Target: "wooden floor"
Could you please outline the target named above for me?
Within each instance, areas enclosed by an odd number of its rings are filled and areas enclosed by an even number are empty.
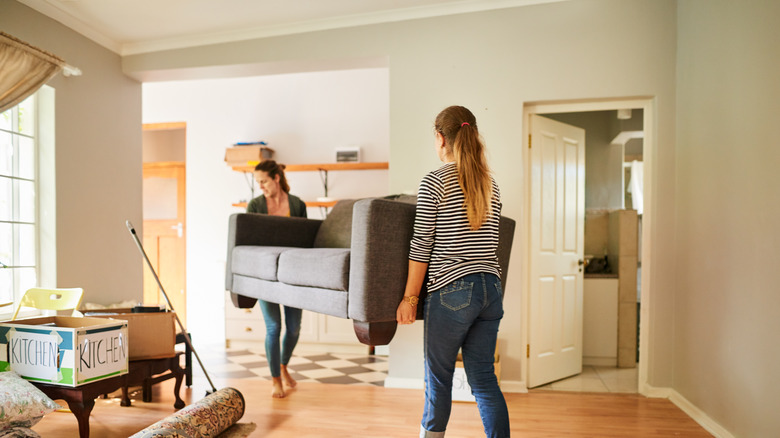
[[[284,399],[272,399],[270,381],[256,379],[214,381],[217,388],[228,386],[238,389],[246,400],[246,411],[239,423],[255,423],[257,427],[251,437],[413,437],[418,435],[423,403],[423,390],[395,389],[373,386],[339,385],[303,382]],[[643,396],[601,393],[570,393],[555,391],[532,391],[527,394],[506,394],[513,437],[711,437],[708,433],[667,399],[648,399]],[[90,419],[91,437],[126,437],[174,412],[171,380],[156,386],[152,403],[143,403],[140,391],[133,395],[132,407],[120,407],[118,397],[97,400]],[[484,436],[476,405],[472,403],[455,402],[447,433],[448,438]],[[44,438],[79,437],[75,416],[66,412],[52,412],[33,428]],[[182,388],[182,397],[188,404],[205,396],[206,387],[197,378],[193,388]]]

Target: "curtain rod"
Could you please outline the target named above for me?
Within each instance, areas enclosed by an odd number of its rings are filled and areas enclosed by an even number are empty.
[[[82,75],[82,71],[78,68],[68,64],[64,64],[62,72],[65,77],[76,76],[80,76]]]

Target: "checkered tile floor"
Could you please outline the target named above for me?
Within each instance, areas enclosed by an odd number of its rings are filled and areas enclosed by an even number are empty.
[[[289,363],[288,369],[295,380],[299,382],[311,382],[345,384],[355,384],[384,386],[384,381],[387,376],[388,364],[387,357],[363,354],[319,353],[296,352]],[[222,354],[211,354],[203,361],[210,375],[232,379],[251,378],[262,378],[270,381],[271,375],[264,352],[260,352],[249,349],[229,349]]]

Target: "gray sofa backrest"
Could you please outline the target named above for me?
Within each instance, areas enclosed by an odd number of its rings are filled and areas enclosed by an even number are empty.
[[[332,209],[323,222],[318,231],[313,244],[313,248],[351,248],[353,205],[358,200],[340,200]]]

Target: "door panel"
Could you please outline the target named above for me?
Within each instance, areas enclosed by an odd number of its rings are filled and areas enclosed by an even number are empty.
[[[186,268],[185,170],[184,163],[173,162],[145,163],[143,172],[144,184],[143,190],[144,218],[143,241],[145,250],[182,324],[186,326]],[[148,305],[167,304],[166,300],[159,288],[151,272],[145,266],[144,275],[144,304]]]
[[[533,114],[531,118],[530,187],[529,255],[530,289],[528,387],[535,387],[579,373],[582,368],[582,296],[583,276],[578,263],[584,255],[584,158],[585,136],[584,130]]]

